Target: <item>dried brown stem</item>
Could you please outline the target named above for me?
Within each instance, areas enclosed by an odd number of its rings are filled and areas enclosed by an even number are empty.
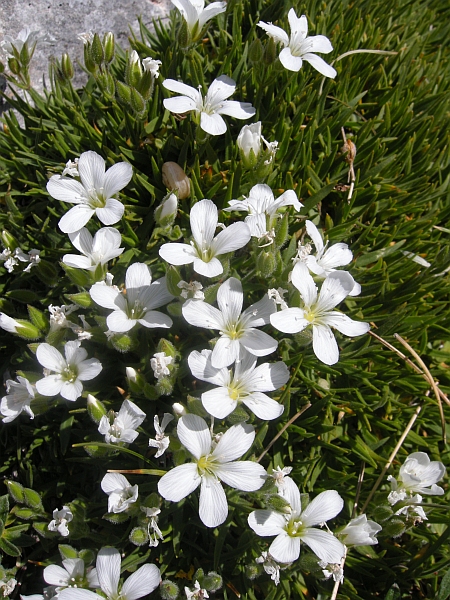
[[[261,460],[274,444],[285,431],[291,425],[307,410],[312,406],[311,403],[308,403],[290,419],[276,435],[264,450],[256,461],[258,464]]]

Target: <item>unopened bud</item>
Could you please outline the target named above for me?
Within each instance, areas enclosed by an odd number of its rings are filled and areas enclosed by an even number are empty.
[[[145,112],[146,104],[144,99],[140,93],[132,86],[131,91],[130,105],[138,116]]]
[[[182,278],[178,270],[175,266],[169,265],[166,272],[166,282],[167,288],[170,293],[175,296],[181,296],[181,291],[179,287],[178,288],[178,283],[182,281]]]
[[[113,60],[115,51],[115,40],[113,32],[107,32],[104,36],[103,40],[104,60],[107,65]]]
[[[19,246],[18,242],[14,236],[6,230],[2,230],[1,235],[0,233],[1,240],[4,246],[10,250],[12,251],[13,250]]]
[[[156,209],[155,212],[155,221],[162,227],[167,227],[173,224],[176,217],[178,205],[178,199],[174,193],[170,193]]]
[[[242,162],[245,168],[252,169],[257,165],[259,156],[261,151],[261,121],[250,125],[244,125],[239,134],[237,140],[237,144]]]
[[[263,57],[264,49],[262,44],[259,38],[255,40],[250,45],[248,53],[248,57],[249,61],[253,64],[260,63]]]
[[[96,72],[97,68],[95,63],[92,57],[91,50],[91,46],[90,42],[86,42],[83,47],[84,51],[84,60],[85,66],[89,73],[93,74]]]
[[[393,511],[391,507],[390,506],[386,504],[387,505],[380,505],[376,507],[373,511],[372,515],[376,521],[384,521],[393,515]]]
[[[250,564],[245,566],[245,575],[248,579],[253,580],[260,576],[262,573],[263,569],[261,565],[257,564]]]
[[[184,170],[175,162],[170,161],[163,164],[162,169],[162,180],[164,185],[171,191],[177,191],[178,199],[184,199],[190,197],[190,182]]]
[[[102,402],[89,393],[87,399],[87,410],[89,415],[94,422],[98,424],[103,416],[105,416],[107,412],[105,407]]]
[[[277,54],[276,44],[272,37],[269,37],[268,41],[265,47],[263,56],[263,60],[266,65],[272,65],[274,62],[276,58]]]
[[[72,62],[70,58],[69,54],[65,53],[62,56],[61,62],[61,66],[62,72],[64,76],[67,80],[71,80],[73,78],[74,74],[74,70]]]
[[[104,53],[102,44],[99,35],[95,33],[92,41],[90,54],[92,59],[95,64],[99,66],[103,63],[104,57]]]
[[[208,591],[213,593],[222,588],[223,584],[223,580],[221,576],[217,573],[213,571],[211,571],[204,577],[202,583],[202,587]]]
[[[162,600],[176,600],[179,596],[179,589],[177,585],[173,582],[167,579],[162,581],[160,585],[160,593]]]
[[[134,49],[129,56],[128,63],[125,75],[126,82],[133,87],[138,87],[142,77],[143,73],[141,62],[138,54]]]
[[[153,92],[154,83],[154,79],[150,71],[144,71],[140,80],[137,86],[139,92],[145,100],[148,100],[151,96]]]
[[[268,277],[272,274],[275,269],[276,265],[276,257],[272,251],[261,251],[257,257],[256,264],[257,270],[261,273],[263,277]]]
[[[287,212],[280,220],[276,229],[275,240],[275,244],[277,248],[281,248],[287,240],[289,231],[288,232],[289,224],[289,220]]]
[[[185,407],[180,403],[177,403],[177,402],[172,405],[172,409],[175,415],[180,417],[186,415],[187,413],[187,411]]]
[[[167,376],[165,377],[161,377],[157,382],[155,387],[159,394],[168,396],[172,394],[173,388],[173,384],[169,377]]]
[[[383,533],[387,536],[395,538],[401,536],[405,532],[406,528],[405,522],[400,518],[394,517],[388,521],[383,524]]]
[[[169,340],[162,338],[158,343],[157,348],[157,352],[163,352],[166,356],[170,356],[175,359],[177,353],[175,348],[174,346]]]
[[[127,85],[119,81],[116,81],[116,92],[118,97],[122,102],[126,104],[130,104],[131,102],[131,88]]]
[[[99,75],[97,80],[101,88],[107,97],[112,98],[115,92],[115,84],[113,76],[109,72],[105,72]]]
[[[122,353],[128,352],[134,348],[137,342],[129,335],[125,333],[116,333],[110,337],[110,341],[114,348],[118,351]]]
[[[10,71],[15,75],[19,75],[21,70],[20,65],[17,59],[11,56],[8,60],[8,66]]]
[[[148,533],[146,529],[142,527],[136,527],[129,533],[129,539],[131,543],[137,546],[143,546],[148,542],[149,538]]]
[[[185,19],[183,19],[183,20],[178,33],[178,44],[179,42],[181,48],[187,48],[192,43],[192,39],[189,28]]]
[[[291,514],[291,508],[289,503],[286,499],[281,496],[277,494],[274,494],[266,498],[266,503],[268,508],[275,511],[286,514]]]

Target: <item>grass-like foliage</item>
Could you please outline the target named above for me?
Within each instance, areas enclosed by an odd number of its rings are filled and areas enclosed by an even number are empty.
[[[441,481],[443,496],[411,496],[389,504],[390,474],[400,483],[399,468],[411,453],[426,453],[432,461],[448,462],[449,318],[449,63],[450,9],[440,0],[333,0],[293,5],[297,15],[307,15],[309,36],[326,35],[334,49],[323,58],[338,71],[334,79],[324,77],[305,60],[298,73],[285,68],[278,58],[282,46],[257,23],[272,23],[289,33],[289,1],[229,0],[224,10],[208,21],[203,30],[190,27],[176,10],[167,21],[131,34],[129,52],[114,46],[113,35],[97,35],[85,42],[86,85],[80,90],[72,86],[73,67],[68,55],[51,65],[48,87],[41,95],[31,87],[27,70],[34,46],[14,47],[4,69],[10,87],[0,135],[0,225],[3,256],[0,269],[0,368],[5,381],[26,377],[35,399],[13,420],[2,403],[0,487],[0,595],[43,594],[43,567],[80,557],[91,568],[100,549],[111,545],[122,554],[121,571],[125,579],[147,562],[158,566],[163,583],[150,597],[174,598],[188,586],[195,597],[256,599],[313,598],[385,599],[450,597],[448,492],[446,480]],[[294,262],[312,250],[304,221],[315,223],[329,244],[347,243],[354,256],[346,268],[363,289],[360,295],[347,295],[338,309],[356,322],[370,323],[370,333],[348,337],[336,332],[340,360],[318,360],[311,343],[310,327],[298,333],[283,333],[267,320],[263,330],[279,343],[274,354],[260,353],[259,363],[285,363],[289,376],[269,395],[285,408],[279,418],[259,419],[229,383],[230,398],[242,400],[225,418],[210,417],[200,397],[211,388],[187,360],[192,351],[213,350],[218,361],[221,331],[193,321],[202,300],[184,299],[179,281],[202,283],[205,302],[214,306],[222,285],[243,286],[243,309],[261,300],[269,289],[284,288],[288,307],[301,307],[312,324],[314,319],[291,276]],[[278,586],[257,560],[274,539],[256,534],[249,514],[292,514],[294,501],[271,475],[273,469],[289,467],[303,506],[323,492],[334,490],[344,499],[343,509],[328,523],[335,535],[353,517],[363,514],[381,526],[377,544],[348,546],[342,583],[326,579],[305,534],[298,560],[282,565]],[[86,225],[91,235],[109,224],[120,233],[122,253],[90,270],[69,266],[62,256],[78,252],[57,223],[74,205],[54,198],[46,183],[58,181],[66,163],[90,150],[103,157],[107,168],[122,162],[132,165],[132,180],[114,195],[125,207],[121,220],[101,224],[95,214]],[[161,476],[182,465],[198,464],[198,476],[215,478],[217,463],[209,456],[189,460],[182,427],[199,421],[204,418],[213,433],[255,431],[254,441],[237,458],[269,474],[261,488],[224,487],[228,506],[227,519],[217,527],[199,513],[199,491],[173,502]],[[269,231],[217,256],[223,271],[208,278],[193,264],[170,265],[161,246],[191,241],[191,208],[203,199],[213,200],[224,228],[242,222],[248,214],[228,209],[230,200],[244,200],[257,183],[269,185],[276,199],[290,189],[294,199],[271,220]],[[181,81],[204,94],[220,75],[237,82],[231,101],[251,103],[256,114],[245,122],[225,115],[226,133],[210,136],[198,124],[198,113],[173,114],[162,103],[175,96],[166,80]],[[131,295],[133,264],[146,263],[154,281],[166,276],[168,300],[156,305],[158,327],[140,326],[114,332],[109,304],[100,302],[107,270],[120,290],[128,277],[122,319],[141,319],[139,297]],[[61,353],[61,377],[71,385],[89,367],[79,394],[65,388],[47,395],[50,380],[41,373],[51,346]],[[279,144],[243,159],[236,142],[242,125],[259,122],[265,140]],[[110,426],[126,398],[136,407],[135,438],[117,444]],[[117,511],[104,479],[107,471],[119,471],[129,480],[125,510]],[[171,439],[168,448],[148,446],[148,439],[165,440],[152,419],[175,413],[164,433]],[[133,52],[160,61],[158,78],[143,66]],[[170,357],[155,378],[155,352]],[[13,578],[18,582],[13,591],[1,586]],[[53,308],[70,305],[66,317]],[[84,352],[67,343],[80,339]],[[68,350],[80,358],[74,368]],[[292,527],[287,538],[299,541]],[[195,417],[179,417],[182,408]]]

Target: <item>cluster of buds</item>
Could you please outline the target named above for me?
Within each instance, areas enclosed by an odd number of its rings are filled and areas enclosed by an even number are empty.
[[[96,79],[103,92],[108,96],[113,97],[115,92],[115,84],[113,76],[109,71],[109,66],[113,59],[115,54],[115,43],[114,34],[111,32],[104,33],[103,41],[97,33],[88,32],[79,36],[84,44],[84,62],[86,68]]]
[[[146,103],[151,97],[153,92],[155,79],[159,78],[159,69],[161,61],[148,57],[141,60],[137,52],[134,50],[130,52],[125,69],[125,82],[116,81],[116,89],[118,97],[123,103],[128,105],[138,117],[142,117],[146,111]]]

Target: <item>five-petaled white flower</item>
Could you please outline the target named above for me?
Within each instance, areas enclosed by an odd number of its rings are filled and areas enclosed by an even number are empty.
[[[65,344],[65,359],[58,350],[49,344],[45,343],[40,344],[37,349],[36,354],[37,359],[44,368],[54,372],[56,374],[50,374],[36,382],[36,388],[39,393],[45,396],[54,396],[59,394],[64,398],[71,401],[75,401],[82,394],[83,388],[82,381],[90,380],[96,377],[102,370],[102,365],[96,358],[86,359],[87,351],[81,347],[80,341],[70,341]]]
[[[260,300],[241,313],[243,302],[243,292],[241,283],[238,279],[231,277],[219,287],[217,295],[218,309],[200,300],[189,299],[183,304],[182,311],[184,317],[191,325],[219,330],[220,336],[212,351],[211,362],[212,366],[219,369],[230,365],[238,359],[241,348],[256,356],[264,356],[273,352],[278,347],[278,342],[266,333],[255,329],[268,323],[272,314],[276,312],[276,303],[266,295]]]
[[[98,430],[105,438],[105,443],[131,443],[136,439],[139,434],[136,430],[142,423],[147,415],[135,404],[128,400],[124,400],[118,413],[114,413],[111,421],[107,415],[102,416],[99,425]]]
[[[99,586],[104,595],[102,596],[86,589],[70,587],[66,588],[60,592],[58,596],[59,600],[98,600],[106,598],[111,600],[137,600],[151,593],[160,583],[160,572],[156,565],[147,563],[142,566],[138,569],[120,586],[119,583],[121,572],[121,557],[119,551],[110,547],[104,547],[99,551],[96,562],[96,567]]]
[[[305,223],[306,229],[313,242],[316,249],[315,256],[311,254],[311,244],[303,245],[299,244],[296,257],[294,257],[294,264],[299,261],[304,262],[312,273],[320,277],[325,278],[331,273],[335,271],[336,267],[345,266],[351,262],[353,255],[347,244],[343,243],[337,243],[328,248],[328,241],[324,246],[322,236],[317,228],[311,221],[307,220]],[[361,286],[355,282],[354,287],[348,296],[356,296],[360,294],[361,290]]]
[[[387,499],[392,505],[407,498],[408,494],[411,496],[415,493],[427,495],[443,495],[445,490],[435,484],[444,477],[446,470],[442,462],[438,461],[431,461],[426,453],[422,452],[416,452],[409,455],[402,466],[400,467],[399,476],[400,484],[394,477],[389,476],[387,480],[391,482],[392,490]]]
[[[249,516],[247,521],[256,534],[263,537],[277,536],[269,548],[269,552],[276,561],[282,563],[290,563],[298,559],[300,552],[300,545],[301,541],[308,545],[313,552],[322,560],[328,563],[340,563],[345,551],[345,546],[330,533],[313,527],[335,517],[343,509],[343,500],[335,490],[329,490],[321,493],[313,499],[307,507],[302,512],[300,493],[298,487],[290,477],[286,476],[284,480],[284,486],[278,493],[289,502],[291,509],[290,514],[282,513],[270,510],[255,510]]]
[[[291,31],[290,37],[283,29],[270,23],[259,22],[258,26],[265,30],[267,34],[277,42],[281,42],[284,47],[279,56],[280,61],[286,69],[297,72],[302,68],[303,61],[307,61],[320,73],[326,77],[334,78],[337,73],[335,69],[329,65],[321,58],[315,54],[317,52],[327,54],[331,52],[333,48],[328,38],[322,35],[312,36],[307,36],[308,30],[308,22],[306,16],[297,17],[295,11],[292,7],[288,14],[288,18]]]
[[[367,519],[367,515],[363,514],[351,520],[338,534],[346,546],[373,545],[378,543],[376,536],[383,528],[377,523]]]
[[[158,483],[158,490],[161,496],[170,501],[177,502],[186,497],[201,485],[200,493],[199,512],[200,518],[207,527],[216,527],[226,520],[228,513],[228,506],[226,496],[221,481],[236,489],[249,492],[258,490],[264,483],[266,473],[263,467],[256,462],[236,460],[248,451],[252,444],[255,436],[254,428],[247,424],[234,425],[222,435],[218,443],[214,445],[209,428],[205,420],[195,414],[187,414],[178,421],[177,429],[179,440],[192,455],[194,461],[176,467],[164,475]]]
[[[122,474],[116,473],[107,473],[103,478],[101,482],[101,487],[104,492],[108,494],[108,513],[120,513],[126,511],[131,504],[135,503],[138,497],[138,485],[130,485],[129,481]]]
[[[78,231],[69,234],[69,237],[74,247],[83,255],[65,254],[61,261],[68,266],[78,268],[94,271],[98,265],[104,265],[110,260],[120,255],[125,249],[120,247],[121,241],[121,234],[115,228],[109,227],[102,228],[95,233],[94,238],[87,229],[84,227]]]
[[[113,332],[127,332],[138,323],[148,328],[153,328],[157,327],[168,328],[172,327],[172,319],[163,313],[153,310],[170,302],[174,298],[167,290],[165,277],[152,282],[151,271],[145,263],[134,263],[127,269],[125,279],[125,290],[123,294],[117,287],[96,283],[90,290],[91,299],[104,308],[113,309],[106,320],[109,330]]]
[[[26,42],[28,45],[29,54],[33,50],[36,44],[41,42],[45,43],[49,41],[49,37],[47,33],[42,34],[37,30],[32,31],[30,28],[26,27],[17,34],[17,38],[7,35],[4,36],[4,40],[0,44],[9,55],[14,56],[14,48],[19,54]]]
[[[84,588],[88,587],[97,589],[100,585],[97,576],[97,572],[95,568],[86,572],[85,563],[81,558],[70,558],[62,561],[64,569],[58,565],[50,565],[45,568],[43,574],[45,582],[56,587],[55,591],[58,593],[67,588]]]
[[[144,70],[150,72],[153,78],[156,79],[159,77],[159,71],[160,65],[163,63],[159,60],[149,57],[142,59],[142,63]]]
[[[203,29],[205,25],[210,19],[219,14],[225,12],[227,3],[222,1],[210,3],[205,9],[205,4],[204,0],[175,0],[171,3],[181,12],[185,20],[193,42],[196,41],[203,32]]]
[[[221,114],[244,120],[252,117],[256,112],[250,103],[225,100],[235,92],[236,82],[224,74],[212,82],[204,98],[201,91],[183,83],[172,79],[167,79],[163,82],[163,86],[170,91],[179,93],[183,95],[163,100],[164,107],[171,112],[177,114],[183,114],[191,111],[195,111],[194,119],[207,134],[214,135],[224,134],[228,128]]]
[[[236,200],[229,201],[230,207],[223,210],[228,211],[246,211],[250,214],[245,218],[245,223],[249,226],[252,236],[259,238],[263,237],[274,225],[274,218],[279,208],[292,205],[298,212],[302,206],[293,190],[286,190],[276,201],[270,187],[265,184],[257,184],[251,188],[250,192],[248,197],[242,201]]]
[[[6,382],[7,395],[1,399],[0,412],[3,417],[2,423],[7,423],[12,421],[23,412],[27,413],[32,420],[34,418],[34,414],[30,406],[31,401],[35,398],[35,392],[33,387],[27,379],[21,376],[17,376],[17,381],[9,379]]]
[[[69,529],[66,524],[73,520],[73,514],[69,508],[69,507],[64,505],[62,510],[54,509],[53,514],[53,519],[48,525],[48,529],[53,532],[58,531],[62,537],[66,537],[70,534]]]
[[[174,418],[170,413],[164,413],[161,425],[159,423],[159,417],[155,414],[154,421],[154,426],[156,433],[155,440],[149,438],[149,446],[154,447],[158,449],[153,458],[158,458],[164,454],[170,444],[170,440],[169,436],[165,434],[165,429],[167,426]]]
[[[132,168],[130,164],[125,162],[116,163],[105,172],[105,161],[100,155],[93,151],[81,153],[78,163],[79,181],[70,177],[65,177],[58,175],[53,175],[47,183],[47,192],[55,199],[76,205],[65,214],[59,221],[59,227],[65,233],[74,233],[83,227],[95,213],[101,222],[106,225],[111,225],[118,222],[122,217],[124,210],[124,205],[118,200],[113,197],[130,182],[132,175]]]
[[[232,224],[221,231],[214,237],[218,222],[218,209],[210,199],[203,199],[195,204],[191,210],[190,221],[192,232],[194,239],[190,244],[178,243],[171,243],[163,244],[159,251],[160,256],[169,263],[175,265],[193,264],[194,271],[206,277],[214,277],[220,275],[223,271],[223,265],[217,257],[224,254],[235,251],[245,246],[251,238],[249,227],[244,223],[240,222]]]
[[[341,271],[332,272],[323,282],[319,296],[313,278],[309,273],[308,268],[303,262],[298,262],[292,272],[292,283],[299,291],[304,304],[304,308],[289,308],[272,315],[270,319],[273,326],[284,333],[297,333],[312,325],[313,332],[313,350],[319,360],[329,365],[335,364],[339,359],[339,349],[331,327],[350,337],[362,335],[368,331],[370,327],[368,323],[354,321],[344,314],[332,309],[338,304],[350,293],[354,286],[354,280],[347,272]]]
[[[262,392],[277,390],[289,380],[289,372],[284,362],[271,363],[265,363],[256,367],[257,358],[244,350],[235,365],[233,374],[227,367],[221,368],[213,368],[211,361],[212,350],[203,350],[202,352],[192,351],[188,358],[189,366],[194,377],[213,384],[218,387],[202,393],[201,399],[204,407],[208,413],[219,419],[223,419],[227,416],[241,403],[253,411],[255,415],[264,420],[277,419],[285,411],[283,406]]]

